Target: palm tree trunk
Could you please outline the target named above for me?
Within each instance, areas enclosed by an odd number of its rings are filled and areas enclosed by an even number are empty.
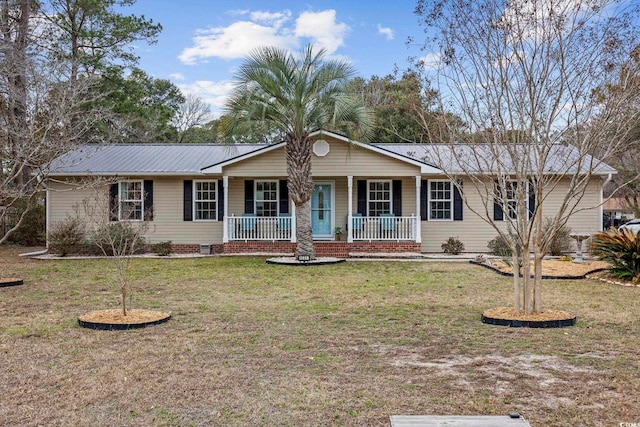
[[[306,133],[299,138],[291,137],[286,138],[285,152],[287,161],[288,183],[289,194],[293,201],[296,207],[296,236],[297,240],[296,255],[305,255],[315,259],[316,255],[312,237],[311,222],[311,211],[310,200],[312,196],[314,187],[311,169],[311,140]]]

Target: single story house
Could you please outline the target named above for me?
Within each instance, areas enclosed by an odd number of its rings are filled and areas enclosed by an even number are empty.
[[[114,180],[103,191],[110,191],[112,203],[112,220],[143,220],[154,221],[146,240],[151,243],[171,241],[173,251],[180,253],[199,252],[204,245],[214,253],[293,253],[295,246],[295,207],[288,196],[286,161],[283,142],[269,145],[237,144],[119,144],[99,146],[88,145],[58,158],[50,166],[47,194],[47,221],[48,227],[73,213],[73,207],[92,194],[81,183],[84,177],[107,177]],[[442,252],[441,245],[450,237],[457,237],[464,243],[466,252],[487,252],[487,242],[496,236],[496,232],[465,205],[458,190],[430,158],[431,145],[361,143],[331,132],[313,132],[312,170],[315,187],[311,204],[313,238],[319,256],[347,256],[359,253]],[[571,217],[569,225],[574,231],[594,233],[602,230],[602,185],[616,170],[603,164],[597,167],[580,204],[581,210]],[[544,213],[550,215],[563,197],[561,185],[553,190],[558,195],[545,198]],[[483,199],[470,191],[465,196],[475,211],[482,211]],[[463,175],[460,179],[463,189],[473,187]],[[495,215],[500,220],[502,213],[498,206]],[[337,227],[344,232],[336,236]]]

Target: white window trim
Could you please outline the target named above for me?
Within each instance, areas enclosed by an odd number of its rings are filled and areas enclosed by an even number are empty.
[[[192,197],[193,203],[192,209],[193,215],[193,222],[218,222],[218,212],[219,206],[218,207],[219,196],[219,191],[218,184],[217,180],[194,180],[193,183],[192,193],[193,193]],[[203,183],[201,182],[211,183],[215,184],[216,197],[215,201],[216,205],[216,214],[215,219],[197,219],[197,211],[196,206],[198,201],[211,201],[209,200],[196,200],[197,188],[197,183]]]
[[[454,192],[455,184],[450,180],[432,179],[434,180],[429,179],[427,183],[428,186],[427,191],[427,215],[428,221],[441,222],[449,222],[454,220]],[[450,183],[450,200],[449,198],[450,206],[450,218],[431,218],[431,182],[435,183],[440,182],[446,182]],[[439,201],[447,201],[444,199],[436,199]]]
[[[143,222],[145,215],[145,208],[144,203],[145,199],[144,188],[144,180],[124,180],[118,182],[118,220],[120,221]],[[136,183],[136,182],[140,183],[141,191],[141,219],[124,219],[122,216],[122,207],[123,201],[121,197],[122,192],[121,188],[123,184],[132,183]],[[127,199],[127,201],[135,201],[131,199]]]
[[[369,209],[370,205],[370,187],[369,183],[372,182],[378,183],[383,182],[388,182],[389,184],[389,195],[390,211],[389,213],[393,214],[394,210],[393,201],[393,184],[392,180],[367,180],[367,192],[366,190],[367,198],[367,203],[366,208],[367,216],[371,216],[370,213]]]
[[[513,217],[510,216],[508,211],[505,211],[504,208],[506,207],[509,200],[517,201],[517,199],[506,199],[502,202],[507,202],[504,207],[500,205],[503,211],[503,217],[502,221],[510,221],[517,220],[517,214]],[[525,210],[527,213],[527,222],[529,219],[529,198],[530,200],[529,193],[530,189],[529,187],[530,183],[527,181],[525,192],[526,195],[525,200]],[[506,183],[513,183],[518,181],[516,180],[511,179],[503,181]]]
[[[276,185],[276,216],[274,217],[264,217],[267,218],[277,218],[280,214],[280,198],[279,189],[280,185],[279,184],[279,180],[268,179],[254,180],[254,212],[257,216],[258,209],[257,208],[258,201],[257,197],[258,191],[257,189],[258,183],[275,183]],[[261,201],[264,202],[264,200]]]

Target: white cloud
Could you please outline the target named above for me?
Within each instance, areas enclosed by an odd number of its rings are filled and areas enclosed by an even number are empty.
[[[315,45],[320,48],[325,48],[328,54],[331,54],[344,44],[344,39],[350,28],[344,23],[336,22],[336,11],[331,9],[319,12],[303,12],[296,21],[296,25],[294,34],[298,37],[304,37],[311,38]]]
[[[274,46],[282,48],[291,49],[297,46],[296,39],[285,33],[279,32],[277,27],[260,25],[254,22],[240,21],[225,27],[218,27],[198,31],[198,35],[193,39],[194,46],[184,49],[179,56],[180,60],[187,64],[194,64],[199,60],[205,60],[211,57],[216,57],[228,60],[245,57],[251,50],[263,46]]]
[[[431,53],[426,55],[420,59],[422,67],[426,70],[437,70],[440,66],[442,54],[438,53]]]
[[[173,79],[171,80],[181,81],[185,80],[185,76],[183,74],[179,73],[171,73],[173,74],[169,74],[169,78]]]
[[[255,22],[261,22],[267,24],[272,24],[275,28],[279,28],[285,23],[291,19],[291,11],[287,10],[281,12],[277,12],[273,13],[264,11],[255,11],[250,13],[251,20]]]
[[[379,24],[377,25],[378,33],[385,36],[387,40],[393,40],[394,38],[394,33],[392,29],[388,27],[383,27]]]
[[[329,55],[333,53],[344,44],[344,39],[350,28],[344,23],[336,22],[336,10],[326,10],[318,12],[302,12],[293,23],[291,11],[287,10],[277,12],[237,10],[232,13],[236,17],[241,16],[239,20],[227,26],[197,30],[193,41],[193,45],[184,49],[178,57],[185,64],[195,64],[199,62],[206,62],[208,58],[220,58],[226,60],[244,58],[251,50],[264,46],[272,46],[288,50],[297,50],[304,42],[300,39],[307,38],[319,48],[325,48]]]
[[[222,109],[228,97],[234,86],[233,82],[227,80],[217,82],[201,80],[193,83],[183,84],[178,84],[179,89],[186,95],[192,94],[201,98],[211,106],[213,115],[218,118],[221,115]]]

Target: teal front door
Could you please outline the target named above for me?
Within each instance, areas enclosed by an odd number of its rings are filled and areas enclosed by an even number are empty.
[[[334,202],[333,187],[333,183],[325,182],[319,182],[315,184],[311,204],[312,234],[314,239],[333,239],[334,223],[334,213],[333,208]]]

